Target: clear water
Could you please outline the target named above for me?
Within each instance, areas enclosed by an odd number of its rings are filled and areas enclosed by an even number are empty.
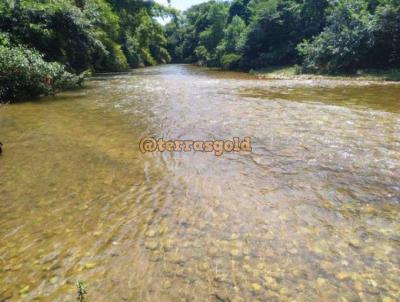
[[[363,82],[319,80],[260,80],[246,74],[215,71],[182,65],[166,65],[94,78],[84,90],[62,93],[55,97],[0,107],[0,139],[4,145],[4,152],[0,159],[0,301],[76,301],[76,280],[84,280],[91,301],[399,301],[400,284],[400,85]],[[253,144],[253,153],[227,153],[220,157],[207,153],[139,153],[138,142],[144,136],[204,140],[251,136]]]

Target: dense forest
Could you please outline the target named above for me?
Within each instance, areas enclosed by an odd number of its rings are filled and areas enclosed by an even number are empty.
[[[168,36],[168,49],[174,61],[191,63],[196,62],[208,66],[247,70],[254,68],[282,65],[297,64],[300,71],[315,72],[346,72],[361,68],[395,68],[400,66],[400,0],[235,0],[228,2],[211,1],[191,7],[180,18],[176,18],[166,25],[166,32]]]
[[[167,42],[162,25],[154,18],[174,14],[173,10],[151,1],[125,0],[4,0],[0,2],[0,100],[7,101],[32,97],[39,95],[52,93],[56,90],[77,86],[81,83],[83,76],[89,72],[123,71],[132,68],[169,62],[171,57],[165,47]]]
[[[0,101],[10,101],[54,93],[56,90],[79,86],[85,75],[94,72],[122,71],[132,68],[170,62],[195,63],[206,66],[242,70],[283,65],[296,65],[299,72],[314,72],[329,73],[353,71],[360,68],[400,68],[400,0],[251,0],[211,1],[196,5],[182,13],[153,1],[131,0],[4,0],[0,4]],[[164,25],[157,21],[157,17],[169,17],[170,21]]]

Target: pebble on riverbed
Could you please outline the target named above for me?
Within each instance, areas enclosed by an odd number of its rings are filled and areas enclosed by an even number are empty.
[[[148,230],[145,234],[146,237],[155,237],[156,235],[156,231],[154,230]]]
[[[351,273],[347,272],[339,272],[335,274],[336,279],[340,280],[341,281],[346,279],[350,279],[351,277]]]
[[[262,289],[261,285],[260,285],[257,283],[252,283],[251,286],[253,290],[253,291],[257,292],[261,290]]]
[[[145,246],[148,249],[153,251],[157,249],[158,247],[158,242],[154,240],[148,240],[150,241],[146,241]]]
[[[97,265],[95,263],[89,262],[85,264],[84,267],[86,269],[91,269],[95,267]]]

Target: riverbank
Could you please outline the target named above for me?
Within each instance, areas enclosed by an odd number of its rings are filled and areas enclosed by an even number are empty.
[[[375,81],[400,81],[400,69],[372,69],[358,70],[351,74],[340,73],[333,75],[326,75],[306,73],[300,73],[296,65],[290,66],[281,66],[257,69],[255,70],[251,70],[250,73],[255,75],[261,78],[272,79],[323,79],[342,80],[346,80]]]

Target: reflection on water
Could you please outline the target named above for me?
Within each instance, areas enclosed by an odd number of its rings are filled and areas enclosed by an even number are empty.
[[[400,86],[331,81],[261,80],[239,73],[212,72],[188,66],[168,65],[95,78],[86,89],[35,102],[0,107],[0,137],[5,146],[0,161],[0,301],[72,301],[75,297],[75,283],[77,279],[86,281],[90,301],[395,301],[400,300],[400,171]],[[220,157],[202,153],[139,153],[138,142],[144,136],[162,137],[166,139],[195,139],[204,140],[251,136],[253,153],[230,153]]]

